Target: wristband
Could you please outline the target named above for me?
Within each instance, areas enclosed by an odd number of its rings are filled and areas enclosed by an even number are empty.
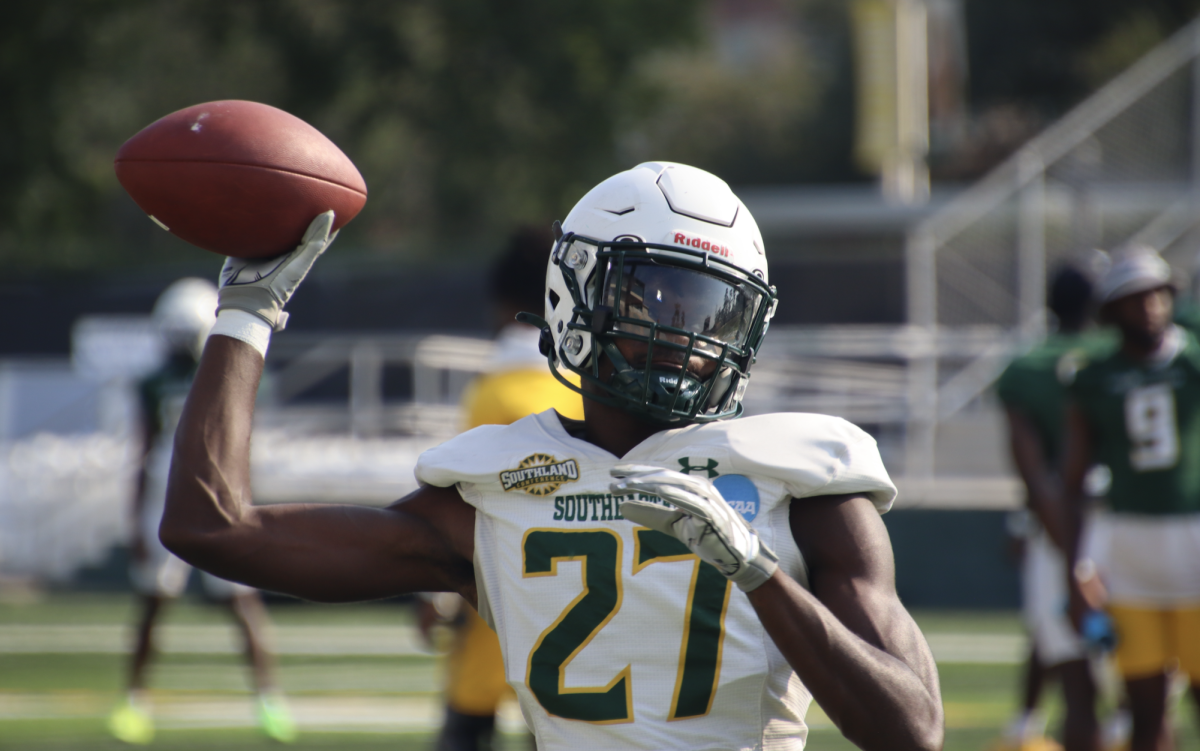
[[[272,331],[271,325],[258,316],[239,309],[225,308],[218,313],[216,322],[210,331],[208,336],[217,335],[222,335],[245,342],[255,349],[265,358]]]

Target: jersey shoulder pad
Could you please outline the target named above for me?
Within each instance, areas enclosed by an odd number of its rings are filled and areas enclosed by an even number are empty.
[[[896,498],[897,491],[884,466],[874,438],[845,419],[826,415],[803,413],[777,413],[737,419],[724,423],[727,443],[734,466],[743,472],[770,477],[782,481],[793,498],[856,493],[869,497],[881,513],[889,509]]]
[[[532,454],[546,453],[549,441],[540,421],[543,417],[558,420],[553,411],[527,416],[508,425],[491,424],[478,426],[423,452],[418,459],[414,474],[420,483],[441,487],[448,487],[459,483],[480,484],[495,480],[500,472],[514,468],[520,460]]]

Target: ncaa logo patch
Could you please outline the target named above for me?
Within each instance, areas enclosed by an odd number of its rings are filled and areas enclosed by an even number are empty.
[[[713,480],[713,484],[733,509],[742,515],[747,522],[753,521],[758,514],[760,503],[759,493],[753,482],[745,476],[733,474],[734,475],[723,475]]]

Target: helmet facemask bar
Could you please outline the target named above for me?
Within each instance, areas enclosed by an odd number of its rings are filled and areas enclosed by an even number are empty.
[[[741,413],[740,397],[775,301],[775,291],[758,278],[703,251],[629,241],[605,242],[567,235],[555,250],[555,258],[570,259],[575,241],[595,255],[596,264],[582,285],[567,268],[562,275],[575,303],[567,335],[558,341],[578,344],[582,334],[590,345],[590,357],[572,362],[560,351],[551,366],[564,366],[596,387],[585,395],[600,402],[636,411],[659,423],[699,422],[733,417]],[[601,376],[602,354],[612,366],[614,372]]]

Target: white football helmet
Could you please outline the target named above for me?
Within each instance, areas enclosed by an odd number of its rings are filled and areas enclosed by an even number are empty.
[[[172,351],[187,350],[198,358],[203,349],[204,343],[216,319],[217,287],[205,279],[190,277],[175,281],[163,291],[157,299],[151,314],[158,331]]]
[[[554,374],[576,391],[663,424],[717,420],[739,415],[749,372],[776,306],[776,290],[768,284],[768,268],[761,235],[751,214],[723,180],[702,170],[681,164],[652,161],[608,178],[585,195],[556,230],[558,240],[552,251],[547,272],[545,321],[531,321],[543,327],[542,346]],[[584,392],[561,375],[564,368],[599,389]],[[601,354],[612,364],[613,373],[601,373]]]

